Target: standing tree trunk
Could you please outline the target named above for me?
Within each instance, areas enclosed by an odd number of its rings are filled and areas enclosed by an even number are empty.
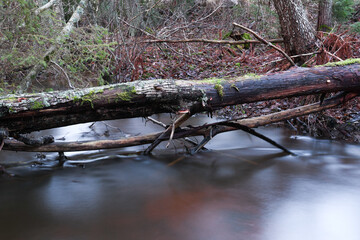
[[[325,31],[327,32],[331,30],[332,24],[332,6],[333,0],[319,0],[318,11],[318,15],[317,30],[320,31]]]
[[[315,32],[309,21],[307,17],[301,0],[273,0],[277,13],[278,13],[281,27],[281,33],[284,40],[285,48],[286,52],[290,55],[295,55],[302,54],[310,52],[314,44],[315,40]],[[304,59],[300,59],[300,61],[304,61]]]

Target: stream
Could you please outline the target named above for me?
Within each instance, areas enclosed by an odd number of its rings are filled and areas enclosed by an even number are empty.
[[[280,150],[265,142],[241,131],[235,131],[217,135],[205,146],[209,149],[193,155],[184,153],[186,143],[176,140],[166,149],[167,142],[162,143],[150,157],[137,154],[147,146],[140,146],[117,149],[65,153],[68,159],[62,167],[57,166],[57,153],[33,153],[0,151],[0,163],[15,177],[0,176],[0,239],[72,239],[79,240],[83,239],[170,240],[237,240],[241,239],[280,240],[314,239],[319,240],[360,240],[360,146],[356,145],[295,135],[287,129],[268,127],[256,130],[281,144],[297,154],[293,156],[285,154]],[[163,130],[160,126],[139,118],[76,125],[44,131],[35,135],[51,134],[59,141],[78,141],[115,138],[148,133]],[[191,118],[189,124],[198,125],[217,121],[201,115]],[[169,124],[169,114],[152,116]]]

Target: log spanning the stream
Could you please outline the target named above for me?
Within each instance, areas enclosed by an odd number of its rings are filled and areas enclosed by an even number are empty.
[[[8,130],[10,135],[14,133],[23,133],[87,122],[106,120],[149,116],[156,113],[176,112],[184,108],[189,110],[192,114],[207,111],[212,111],[226,106],[244,103],[298,96],[341,91],[354,92],[360,91],[360,59],[352,60],[354,64],[330,67],[296,68],[283,72],[270,75],[258,76],[238,77],[230,79],[209,79],[198,81],[170,80],[160,80],[138,81],[84,89],[31,94],[15,95],[4,96],[0,98],[0,127]]]
[[[283,111],[263,116],[246,119],[235,120],[230,122],[226,121],[218,122],[195,127],[178,128],[174,134],[173,139],[177,139],[192,136],[204,136],[204,139],[209,136],[211,138],[220,133],[237,130],[239,129],[230,125],[237,124],[249,128],[254,128],[268,124],[274,123],[327,109],[340,105],[357,96],[357,93],[341,93],[333,97],[325,100],[321,104],[320,102]],[[81,151],[103,149],[119,148],[153,143],[157,139],[164,141],[169,140],[168,136],[161,137],[164,132],[156,132],[154,133],[138,136],[134,136],[113,140],[104,140],[77,142],[59,142],[41,146],[30,146],[18,141],[7,139],[4,146],[4,150],[37,152],[58,152]]]

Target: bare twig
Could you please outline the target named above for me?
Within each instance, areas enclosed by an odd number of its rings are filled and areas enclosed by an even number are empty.
[[[36,9],[34,13],[36,14],[34,15],[39,15],[39,14],[47,9],[48,9],[54,5],[58,0],[52,0],[50,1],[44,5]]]
[[[135,29],[145,34],[146,35],[150,36],[156,39],[158,39],[156,36],[140,28],[135,26],[130,23],[119,17],[119,21],[120,20],[124,23],[130,27]]]
[[[164,127],[162,128],[167,128],[167,125],[162,122],[155,119],[151,117],[146,117],[146,119],[152,122],[157,125]],[[198,144],[197,142],[187,137],[185,137],[184,140],[189,143],[195,146],[199,145]],[[202,149],[206,150],[205,146],[204,148],[203,146]]]
[[[310,56],[314,54],[318,54],[322,52],[321,51],[318,51],[310,53],[295,55],[289,57],[294,58],[306,56]],[[267,63],[263,65],[279,62],[284,60],[287,58],[283,58],[281,59],[275,60]]]
[[[200,42],[205,43],[220,44],[224,44],[237,45],[251,43],[253,44],[262,43],[261,41],[257,40],[243,40],[239,41],[223,40],[200,39],[181,39],[177,40],[165,39],[159,39],[157,40],[148,40],[141,42],[144,43],[164,43],[162,42],[171,43],[183,43]],[[272,43],[279,43],[283,42],[283,39],[272,39],[268,41]]]
[[[172,134],[173,136],[173,131],[177,128],[184,122],[189,119],[192,115],[192,114],[188,112],[188,113],[181,114],[179,118],[175,120],[173,124],[171,125],[159,136],[153,142],[144,152],[144,154],[148,154],[157,146],[161,143],[163,137],[167,136],[168,134]]]
[[[139,13],[132,18],[128,21],[130,23],[135,19],[139,17],[141,15],[145,13],[147,13],[152,9],[158,5],[162,0],[158,0],[158,1],[154,3],[151,7]]]
[[[146,119],[154,123],[155,124],[156,124],[163,127],[164,128],[165,128],[168,126],[162,122],[155,119],[151,117],[147,117]]]
[[[66,78],[68,82],[68,84],[71,89],[75,89],[76,88],[72,86],[70,79],[67,74],[65,70],[59,65],[55,62],[53,61],[49,61],[52,63],[56,66],[62,71]]]
[[[171,33],[166,35],[168,35],[168,36],[173,34],[179,31],[179,30],[189,28],[190,26],[202,21],[203,21],[211,16],[218,11],[221,7],[223,3],[223,0],[222,1],[218,3],[218,5],[212,12],[205,16],[196,20],[192,21],[186,25],[174,28],[171,29]],[[158,35],[163,36],[164,36],[165,33],[163,29],[158,32]]]
[[[324,49],[322,49],[325,53],[338,60],[339,61],[344,61],[344,60],[337,56],[328,51],[327,51]]]
[[[263,38],[258,34],[252,30],[248,28],[234,22],[233,25],[238,27],[249,32],[253,35],[260,41],[265,44],[275,49],[281,53],[293,66],[297,66],[296,65],[290,57],[280,48],[272,44],[268,41]]]

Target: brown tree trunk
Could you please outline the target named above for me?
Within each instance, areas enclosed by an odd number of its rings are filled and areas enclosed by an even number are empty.
[[[331,30],[332,24],[332,6],[333,0],[319,0],[318,11],[318,15],[317,30],[320,31],[325,31],[327,32]]]
[[[308,19],[301,0],[273,0],[277,13],[278,13],[281,27],[281,33],[283,37],[284,41],[285,47],[287,54],[292,55],[302,54],[310,52],[314,44],[315,38],[315,32]]]
[[[269,75],[246,78],[239,77],[231,79],[212,79],[200,81],[162,80],[139,81],[79,90],[72,90],[61,92],[53,92],[14,96],[14,95],[0,97],[0,128],[7,128],[10,133],[23,133],[80,123],[105,120],[149,116],[156,113],[175,112],[179,110],[188,109],[193,114],[198,112],[211,111],[227,106],[244,103],[289,97],[340,91],[360,92],[360,64],[333,67],[297,68],[285,72]]]

